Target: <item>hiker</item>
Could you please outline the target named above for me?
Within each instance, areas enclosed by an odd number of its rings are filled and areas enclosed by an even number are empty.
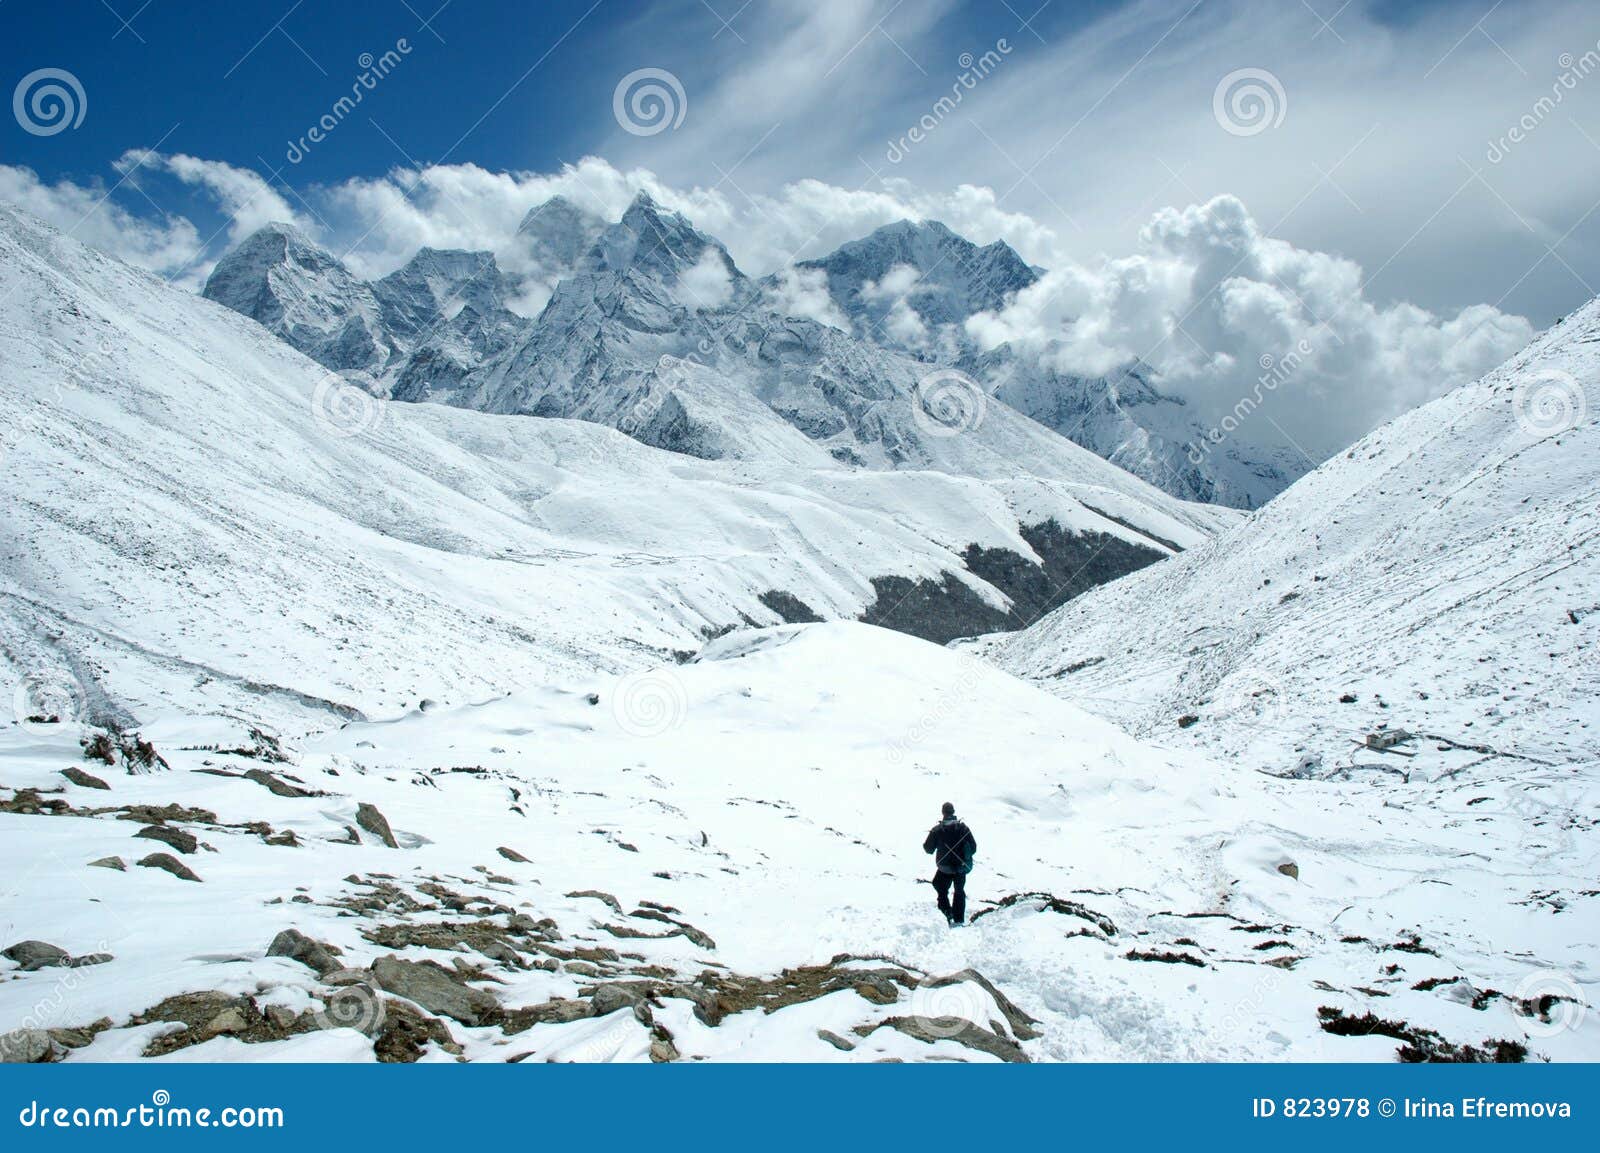
[[[937,871],[932,882],[937,892],[938,907],[952,927],[963,924],[965,919],[965,877],[972,869],[976,846],[975,838],[966,825],[956,817],[953,803],[945,802],[942,807],[942,820],[930,830],[924,844],[924,851],[935,855]],[[954,903],[950,902],[948,892],[954,886]]]

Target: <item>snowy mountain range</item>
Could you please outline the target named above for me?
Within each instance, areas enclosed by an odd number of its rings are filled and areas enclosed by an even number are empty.
[[[424,254],[379,290],[273,229],[200,300],[0,207],[0,484],[0,681],[15,721],[0,728],[1,1056],[8,1060],[1508,1060],[1600,1057],[1592,915],[1600,809],[1599,528],[1600,303],[1573,316],[1499,371],[1379,430],[1248,517],[1172,497],[993,399],[974,411],[927,403],[927,361],[783,311],[688,222],[643,201],[581,246],[543,313],[494,351],[496,288],[445,338],[424,326],[496,267],[470,254]],[[954,800],[980,839],[970,927],[951,933],[933,910],[920,841],[943,800]],[[377,399],[431,348],[464,371],[426,380],[431,405]]]
[[[1177,400],[1161,395],[1133,369],[1114,380],[1063,375],[1006,345],[981,353],[962,328],[977,313],[997,309],[1040,275],[1001,240],[981,248],[937,222],[900,222],[758,283],[743,275],[722,244],[642,194],[613,225],[558,197],[530,211],[518,234],[530,261],[558,280],[540,315],[523,320],[505,306],[517,294],[490,254],[424,250],[402,269],[368,285],[291,227],[273,225],[250,237],[218,263],[204,294],[252,318],[322,364],[388,399],[441,402],[491,412],[570,417],[617,427],[645,443],[709,459],[783,456],[794,461],[833,459],[868,468],[914,467],[990,475],[999,457],[1045,471],[1057,450],[1018,411],[1181,499],[1244,507],[1261,505],[1310,465],[1239,441],[1197,465],[1186,454],[1205,432]],[[801,315],[786,289],[796,277],[825,295],[832,316]]]

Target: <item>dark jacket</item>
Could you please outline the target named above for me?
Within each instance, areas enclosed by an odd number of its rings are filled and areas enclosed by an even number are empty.
[[[931,829],[924,843],[924,851],[935,855],[938,872],[956,874],[965,874],[971,871],[976,848],[976,839],[966,825],[956,817],[944,818]]]

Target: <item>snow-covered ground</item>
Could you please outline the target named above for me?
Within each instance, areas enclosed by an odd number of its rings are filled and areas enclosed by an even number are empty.
[[[382,403],[328,374],[250,321],[95,253],[16,212],[0,209],[0,348],[7,390],[0,411],[0,463],[7,499],[0,511],[0,647],[7,693],[26,675],[87,696],[90,713],[139,717],[162,703],[233,709],[276,723],[392,709],[425,697],[457,701],[596,666],[621,672],[699,648],[706,633],[748,623],[780,623],[761,595],[786,592],[823,618],[856,617],[876,601],[875,578],[952,579],[994,608],[1006,602],[961,559],[970,544],[1035,556],[1019,528],[1048,521],[1132,543],[1153,556],[1197,544],[1237,514],[1175,500],[1040,428],[1063,454],[1055,474],[991,479],[918,471],[877,472],[774,462],[703,461],[648,448],[611,429],[577,421],[499,417],[440,406]]]
[[[975,659],[866,625],[829,623],[724,637],[690,665],[541,686],[490,701],[354,724],[305,743],[284,765],[203,747],[253,744],[236,726],[179,717],[144,726],[172,769],[132,775],[81,759],[71,732],[9,730],[0,740],[6,785],[73,806],[59,816],[0,815],[6,849],[5,934],[115,959],[80,969],[44,968],[0,983],[0,1019],[51,1029],[112,1021],[70,1060],[129,1058],[179,1027],[144,1020],[155,1005],[192,1026],[170,1059],[373,1059],[371,1041],[337,1022],[401,1021],[390,995],[404,990],[444,1017],[458,994],[412,990],[381,958],[438,962],[488,997],[446,1022],[450,1047],[424,1046],[432,1058],[645,1058],[656,1040],[658,1058],[866,1060],[881,1059],[1392,1059],[1399,1042],[1386,1036],[1332,1037],[1318,1026],[1324,1004],[1433,1029],[1455,1043],[1511,1038],[1557,1060],[1600,1054],[1600,1023],[1557,1001],[1547,1022],[1486,993],[1563,995],[1590,950],[1576,909],[1561,917],[1529,893],[1562,886],[1505,822],[1478,825],[1435,805],[1398,813],[1377,784],[1283,783],[1194,755],[1157,750]],[[944,799],[955,800],[980,840],[970,928],[950,932],[934,910],[921,841]],[[199,883],[133,864],[163,846],[136,837],[140,823],[92,808],[172,804],[199,809],[167,818],[202,844],[183,859]],[[658,1003],[521,1029],[527,1008],[586,998],[608,981],[638,982]],[[290,927],[341,950],[332,985],[300,961],[264,955],[275,935]],[[363,802],[387,817],[397,848],[349,831]],[[1037,1023],[1010,1019],[977,981],[928,982],[974,969]],[[108,791],[65,784],[58,772],[72,764],[98,772]],[[255,768],[314,796],[280,797],[241,773]],[[210,989],[247,1002],[191,1004],[167,999]],[[923,1038],[877,1024],[893,1018],[935,1022]],[[556,931],[511,931],[550,918]],[[127,870],[88,866],[115,855]]]
[[[0,1056],[82,1060],[725,1060],[1394,1059],[1398,1050],[1596,1060],[1594,883],[1593,612],[1594,429],[1516,439],[1517,384],[1555,364],[1593,393],[1594,312],[1575,317],[1519,367],[1383,430],[1208,547],[1207,532],[1232,522],[1106,472],[1011,480],[682,459],[592,425],[407,405],[366,408],[252,323],[155,283],[15,216],[0,216],[0,348],[5,374],[0,662],[17,717],[0,734],[0,1025]],[[1010,641],[949,649],[851,621],[745,628],[706,642],[702,629],[777,619],[759,594],[783,589],[830,617],[856,616],[880,574],[956,575],[967,542],[1026,549],[1017,527],[1053,515],[1068,528],[1167,538],[1193,551],[1087,597]],[[969,926],[952,932],[935,911],[920,842],[948,799],[979,838]],[[1264,694],[1221,708],[1214,690],[1263,666],[1295,690],[1275,727],[1259,726]],[[1436,734],[1396,755],[1333,756],[1379,719]],[[134,725],[149,750],[85,726],[92,717]],[[1283,558],[1318,544],[1334,553],[1308,573]],[[1432,647],[1400,647],[1383,630],[1415,626]],[[1183,676],[1231,653],[1201,694]],[[1426,504],[1450,530],[1415,527]],[[1465,692],[1495,674],[1499,698]]]

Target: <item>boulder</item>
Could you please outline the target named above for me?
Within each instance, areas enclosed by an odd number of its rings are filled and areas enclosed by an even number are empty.
[[[180,861],[169,854],[163,853],[155,853],[147,856],[136,863],[141,867],[162,869],[183,880],[195,882],[200,882],[201,878]]]
[[[163,825],[149,825],[139,830],[134,836],[159,841],[187,855],[196,852],[199,846],[198,840],[194,835],[183,830]]]
[[[287,798],[303,798],[313,796],[311,792],[297,787],[262,769],[254,768],[243,774],[243,778],[262,785],[275,795]]]
[[[22,1028],[0,1035],[0,1063],[45,1063],[57,1060],[62,1054],[46,1029]]]
[[[501,845],[496,851],[505,859],[518,863],[531,863],[529,859],[522,854],[515,850]]]
[[[595,1012],[590,1002],[577,999],[554,998],[542,1004],[509,1010],[503,1028],[508,1035],[523,1032],[537,1024],[548,1023],[564,1024],[594,1016]]]
[[[409,962],[388,955],[375,961],[372,968],[375,978],[383,989],[398,996],[407,998],[433,1013],[452,1018],[465,1025],[475,1026],[492,1024],[503,1018],[503,1010],[491,994],[463,983],[458,975],[431,961]]]
[[[268,947],[267,957],[281,956],[296,960],[322,975],[341,968],[341,964],[324,944],[309,937],[294,928],[289,928],[278,933]]]
[[[71,957],[68,952],[54,945],[39,940],[25,940],[12,945],[0,952],[0,955],[17,963],[23,971],[33,971],[48,967],[66,967],[71,963]]]
[[[118,871],[126,871],[126,864],[119,856],[108,856],[89,863],[89,867],[99,867],[112,869]]]
[[[356,823],[360,828],[377,837],[389,848],[400,848],[385,816],[374,806],[363,802],[359,804],[356,816]]]
[[[74,784],[87,788],[102,790],[110,790],[109,784],[103,780],[77,767],[70,767],[62,771],[61,775]]]

